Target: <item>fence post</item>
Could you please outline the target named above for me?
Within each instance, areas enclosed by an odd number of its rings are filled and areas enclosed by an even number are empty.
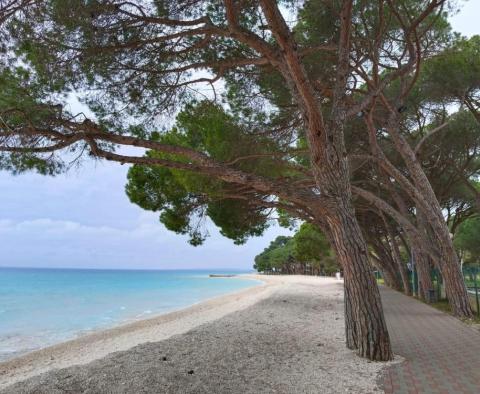
[[[436,282],[437,286],[437,301],[440,301],[442,298],[441,289],[440,278],[440,274],[439,270],[435,269]]]
[[[474,274],[474,285],[476,301],[476,307],[477,315],[480,316],[480,306],[479,295],[479,291],[477,282],[478,274],[478,268],[476,268]]]
[[[420,289],[418,285],[418,278],[417,267],[415,266],[413,266],[413,271],[412,275],[413,279],[413,293],[416,297],[420,297],[420,293],[419,291]]]

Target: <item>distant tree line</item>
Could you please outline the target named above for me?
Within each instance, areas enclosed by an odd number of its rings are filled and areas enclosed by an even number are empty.
[[[303,223],[293,236],[277,236],[261,253],[256,256],[253,268],[260,272],[274,272],[282,274],[294,274],[331,275],[341,269],[335,259],[334,253],[327,239],[319,228],[309,223]],[[464,266],[480,266],[480,216],[474,215],[461,221],[454,235],[454,244]],[[401,278],[398,271],[394,272],[396,278],[392,280],[385,268],[385,261],[393,258],[385,255],[386,252],[373,242],[368,245],[373,268],[378,270],[389,286],[401,288]],[[398,245],[398,252],[401,263],[407,270],[411,261],[408,249],[403,245]],[[386,241],[380,237],[376,241]]]
[[[304,223],[292,237],[286,236],[279,236],[273,240],[267,248],[261,253],[255,257],[254,269],[258,271],[267,273],[274,272],[285,274],[331,275],[340,269],[335,259],[333,250],[325,236],[317,227],[309,223]]]

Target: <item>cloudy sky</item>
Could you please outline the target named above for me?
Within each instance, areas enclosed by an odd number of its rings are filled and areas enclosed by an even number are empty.
[[[0,171],[0,266],[35,267],[77,267],[162,269],[183,268],[232,268],[251,269],[253,258],[278,235],[289,233],[284,229],[273,227],[262,237],[249,240],[245,245],[237,246],[219,234],[213,226],[208,226],[211,236],[203,246],[193,247],[187,243],[187,238],[168,231],[159,223],[157,214],[146,212],[129,202],[124,192],[125,179],[128,167],[106,162],[89,163],[81,168],[53,178],[30,174],[15,176]],[[480,33],[477,20],[480,13],[480,0],[470,0],[451,21],[454,29],[468,36]]]

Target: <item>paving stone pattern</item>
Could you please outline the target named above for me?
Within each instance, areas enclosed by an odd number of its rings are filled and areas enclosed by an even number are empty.
[[[394,352],[404,357],[406,361],[389,367],[384,376],[384,385],[385,393],[390,394],[431,393],[480,394],[480,332],[474,328],[465,324],[457,319],[398,292],[382,287],[381,292],[387,323],[391,338]]]

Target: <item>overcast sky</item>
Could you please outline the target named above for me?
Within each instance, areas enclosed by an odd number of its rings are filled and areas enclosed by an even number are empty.
[[[0,171],[0,266],[37,267],[139,268],[143,269],[230,268],[251,269],[253,258],[279,234],[288,234],[287,230],[272,226],[262,237],[249,240],[245,245],[237,246],[231,241],[221,236],[213,226],[208,226],[211,235],[203,246],[193,247],[187,243],[187,238],[167,231],[158,220],[158,214],[147,212],[130,203],[124,192],[126,174],[128,167],[106,162],[89,163],[79,169],[53,178],[30,174],[15,176]],[[480,33],[478,18],[480,14],[480,0],[470,0],[451,21],[454,29],[468,36]]]

